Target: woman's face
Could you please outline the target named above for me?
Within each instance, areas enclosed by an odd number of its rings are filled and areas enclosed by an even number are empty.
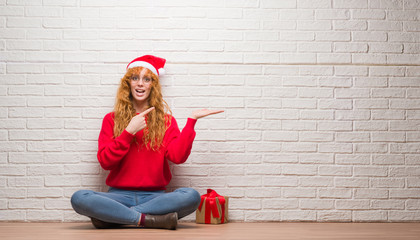
[[[133,100],[139,102],[143,102],[147,100],[150,94],[150,93],[152,86],[152,77],[147,68],[143,68],[139,74],[139,75],[136,74],[131,77],[130,83],[131,89],[131,93],[133,97]]]

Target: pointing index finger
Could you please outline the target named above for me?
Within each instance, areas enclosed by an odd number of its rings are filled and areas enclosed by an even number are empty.
[[[148,109],[141,113],[140,114],[140,115],[145,116],[146,115],[153,110],[154,110],[154,107],[152,107]]]

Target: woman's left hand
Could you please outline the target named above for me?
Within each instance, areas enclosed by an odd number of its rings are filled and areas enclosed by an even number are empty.
[[[191,117],[193,119],[197,119],[208,116],[213,114],[217,114],[225,111],[223,110],[215,110],[203,109],[199,109],[201,110],[196,110],[192,112]]]

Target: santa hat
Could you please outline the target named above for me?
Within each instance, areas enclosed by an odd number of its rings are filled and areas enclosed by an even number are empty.
[[[135,59],[128,64],[126,69],[128,70],[129,68],[138,67],[144,67],[148,69],[158,76],[164,75],[165,71],[163,67],[164,67],[166,60],[167,59],[165,59],[150,55],[145,55]]]

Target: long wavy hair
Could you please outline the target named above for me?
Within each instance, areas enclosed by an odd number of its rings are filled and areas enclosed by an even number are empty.
[[[156,152],[161,147],[165,133],[170,124],[171,119],[167,114],[173,115],[167,103],[163,99],[161,91],[161,87],[158,76],[153,73],[147,68],[146,76],[152,79],[150,94],[148,98],[148,103],[149,107],[154,107],[155,109],[147,114],[146,118],[147,122],[147,126],[144,130],[143,140],[143,144],[147,149],[151,149]],[[133,97],[131,93],[131,88],[130,83],[133,76],[138,76],[143,69],[143,67],[136,67],[128,69],[121,81],[117,92],[114,110],[115,117],[114,118],[114,137],[120,136],[131,120],[136,115],[136,111],[133,106]]]

